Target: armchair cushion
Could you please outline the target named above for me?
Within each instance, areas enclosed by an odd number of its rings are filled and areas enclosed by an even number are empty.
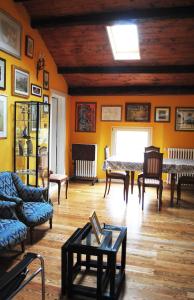
[[[26,238],[27,232],[27,227],[21,222],[17,220],[7,219],[0,219],[0,249],[6,248],[6,247],[14,245],[18,243],[19,243]]]

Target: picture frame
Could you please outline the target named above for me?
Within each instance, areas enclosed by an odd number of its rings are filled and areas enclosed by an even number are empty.
[[[122,119],[122,105],[101,105],[101,121],[109,121],[107,122],[114,121],[121,121]]]
[[[28,35],[26,35],[25,40],[25,55],[30,58],[33,58],[34,54],[34,41],[32,37]]]
[[[49,96],[47,95],[43,95],[43,103],[45,104],[49,104]],[[44,105],[43,108],[44,113],[48,113],[49,109],[49,106],[48,105]]]
[[[149,103],[125,103],[125,121],[130,122],[150,122],[150,118],[151,104]]]
[[[161,122],[165,123],[170,122],[170,118],[171,108],[169,107],[155,107],[155,111],[154,120],[156,122]]]
[[[23,69],[16,66],[12,65],[12,95],[19,96],[19,97],[28,98],[29,96],[30,77],[30,76],[29,72]]]
[[[6,60],[2,58],[0,58],[0,90],[5,90],[6,88]]]
[[[3,95],[0,94],[0,139],[4,139],[7,138],[7,96]]]
[[[39,86],[34,84],[31,84],[31,94],[37,96],[37,97],[41,97],[42,95],[42,87]]]
[[[76,110],[75,117],[76,115],[75,122],[75,131],[78,132],[96,132],[96,106],[97,108],[96,102],[76,102]]]
[[[97,216],[95,210],[92,215],[89,218],[90,224],[91,222],[92,228],[94,233],[98,244],[100,244],[102,240],[103,236],[103,232],[101,227]]]
[[[45,70],[43,70],[43,89],[48,90],[49,90],[49,72],[48,72]]]
[[[176,107],[175,112],[175,130],[178,131],[194,131],[194,107]]]
[[[19,59],[21,59],[21,43],[22,29],[21,24],[12,17],[2,10],[0,10],[0,50],[1,50]]]

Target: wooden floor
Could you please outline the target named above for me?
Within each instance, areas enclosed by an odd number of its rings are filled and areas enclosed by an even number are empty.
[[[169,203],[170,192],[166,187],[163,194],[163,207],[160,213],[157,212],[156,194],[154,189],[147,189],[145,196],[145,207],[143,213],[138,203],[137,186],[133,195],[129,195],[129,201],[127,207],[122,198],[122,185],[117,184],[113,184],[109,196],[105,199],[103,198],[104,188],[104,183],[98,183],[93,186],[87,183],[70,183],[69,191],[67,201],[65,198],[65,188],[62,189],[61,204],[57,204],[56,194],[53,195],[54,211],[53,229],[49,230],[48,222],[35,230],[35,239],[36,241],[32,247],[27,241],[26,251],[35,252],[40,254],[45,258],[46,278],[46,299],[60,299],[61,277],[61,247],[66,240],[74,231],[77,227],[81,227],[88,221],[88,217],[95,209],[101,222],[128,226],[127,250],[126,279],[120,299],[127,300],[184,300],[194,299],[194,205],[193,192],[187,192],[183,193],[184,200],[179,207],[170,208]],[[21,299],[34,300],[41,299],[40,294],[40,279],[37,277],[28,285],[24,289],[15,299]],[[2,266],[6,259],[0,258],[0,266]],[[21,259],[23,255],[19,255],[14,262]]]

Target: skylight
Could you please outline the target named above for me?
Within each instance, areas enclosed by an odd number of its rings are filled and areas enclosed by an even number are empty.
[[[140,59],[139,46],[138,34],[137,25],[132,24],[130,25],[119,25],[107,26],[107,30],[113,54],[115,60],[133,60]]]

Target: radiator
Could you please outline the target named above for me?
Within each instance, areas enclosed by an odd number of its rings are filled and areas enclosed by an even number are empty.
[[[96,161],[78,160],[76,160],[74,161],[75,165],[75,175],[76,177],[87,178],[95,178],[97,175],[97,170]]]
[[[194,159],[194,149],[178,148],[168,148],[168,158],[181,159]],[[177,176],[176,183],[177,183],[180,176],[185,175],[194,176],[194,174],[178,173]],[[170,184],[171,180],[171,175],[169,174],[168,173],[167,182],[168,183]]]

